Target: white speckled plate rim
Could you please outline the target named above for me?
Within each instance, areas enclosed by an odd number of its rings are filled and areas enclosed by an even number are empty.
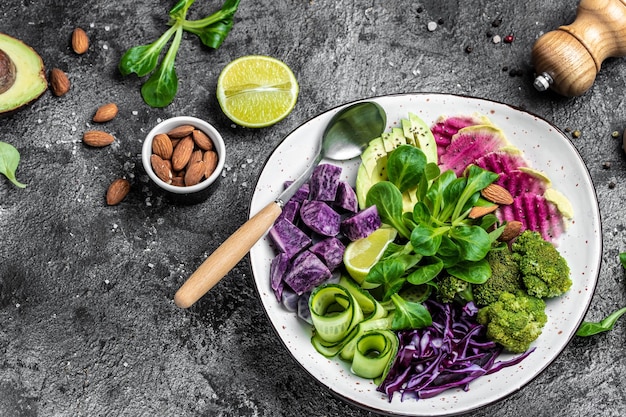
[[[350,372],[348,364],[338,359],[328,359],[317,353],[310,343],[311,328],[277,302],[269,284],[269,266],[274,254],[267,237],[257,243],[249,253],[255,283],[264,308],[280,339],[297,362],[314,378],[336,395],[363,408],[383,414],[409,416],[439,416],[463,413],[500,400],[523,387],[548,366],[567,345],[584,317],[596,286],[601,260],[602,247],[600,214],[594,187],[586,166],[575,148],[559,129],[537,116],[506,104],[471,97],[432,93],[416,93],[383,96],[370,99],[379,103],[387,113],[388,128],[399,126],[400,120],[413,112],[432,125],[440,116],[483,114],[505,132],[510,142],[522,150],[531,167],[545,172],[552,181],[553,186],[569,199],[574,209],[574,220],[559,242],[559,249],[569,262],[573,284],[568,294],[547,302],[548,322],[543,333],[535,343],[536,351],[519,364],[474,381],[467,392],[460,389],[450,390],[432,399],[400,401],[400,396],[396,394],[391,402],[377,390],[373,382],[357,377]],[[258,180],[250,206],[251,216],[275,199],[282,189],[284,180],[295,179],[312,160],[316,141],[320,138],[328,120],[341,106],[311,119],[290,133],[276,148],[267,160]],[[343,178],[354,184],[359,158],[341,163],[329,161],[343,167]]]

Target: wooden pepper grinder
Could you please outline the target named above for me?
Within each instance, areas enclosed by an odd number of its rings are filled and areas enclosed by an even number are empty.
[[[532,58],[537,76],[533,84],[537,90],[544,91],[549,88],[562,95],[570,97],[582,95],[591,87],[605,58],[626,56],[626,0],[581,0],[575,21],[571,24],[545,34],[537,40],[532,50]]]

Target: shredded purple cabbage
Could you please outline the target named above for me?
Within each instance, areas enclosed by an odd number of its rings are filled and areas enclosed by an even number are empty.
[[[396,392],[400,393],[401,399],[410,398],[421,399],[433,397],[451,388],[459,388],[468,391],[470,382],[481,376],[496,372],[503,368],[519,363],[532,352],[534,348],[517,357],[507,361],[495,361],[503,349],[485,337],[485,327],[476,322],[475,317],[478,308],[472,303],[462,306],[441,303],[428,299],[424,304],[430,312],[434,323],[426,328],[398,332],[399,344],[398,353],[390,370],[377,390],[386,393],[390,402]]]

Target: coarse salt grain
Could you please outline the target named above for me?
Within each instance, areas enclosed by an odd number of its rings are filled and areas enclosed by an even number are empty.
[[[496,36],[493,36],[492,40],[494,44],[497,44],[501,42],[501,37],[498,35],[494,35]]]
[[[437,23],[433,21],[432,21],[427,24],[427,27],[430,32],[431,30],[431,32],[436,30],[437,28]]]

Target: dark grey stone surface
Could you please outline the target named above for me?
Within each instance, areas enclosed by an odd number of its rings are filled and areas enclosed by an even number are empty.
[[[351,100],[400,92],[444,92],[493,99],[528,109],[564,129],[579,130],[583,135],[571,140],[586,162],[596,187],[602,216],[604,252],[598,286],[586,318],[596,321],[626,303],[625,279],[617,254],[626,250],[625,236],[626,163],[620,141],[610,135],[626,128],[626,63],[623,58],[606,60],[593,88],[581,97],[569,99],[533,90],[530,50],[538,36],[575,19],[576,1],[422,1],[286,0],[242,1],[232,32],[219,51],[203,48],[196,38],[186,34],[176,62],[181,86],[173,104],[163,109],[151,109],[141,101],[137,77],[122,78],[116,67],[120,57],[129,46],[151,42],[166,28],[166,13],[175,1],[4,0],[0,9],[0,31],[21,39],[39,51],[48,69],[58,67],[66,71],[73,85],[69,94],[58,99],[48,92],[30,107],[0,121],[0,139],[17,146],[22,156],[17,178],[29,185],[22,191],[0,177],[0,416],[356,416],[373,415],[328,394],[298,366],[275,336],[253,288],[248,258],[244,260],[215,288],[190,310],[181,310],[171,302],[174,292],[211,251],[246,219],[254,182],[271,150],[294,128],[322,111]],[[620,321],[612,332],[587,339],[574,338],[553,364],[528,385],[505,400],[472,413],[477,416],[626,416],[626,321]],[[224,177],[208,201],[194,206],[173,206],[149,186],[139,158],[143,137],[159,120],[176,115],[195,115],[215,125],[226,138],[228,153]],[[296,107],[286,120],[259,131],[236,127],[221,113],[214,94],[219,71],[231,60],[247,54],[267,54],[285,61],[294,70],[302,90]],[[86,148],[80,141],[97,106],[109,100],[120,105],[119,117],[102,127],[118,138],[114,145],[101,149]],[[103,195],[110,181],[123,175],[131,180],[133,190],[119,206],[106,207]],[[79,57],[70,50],[69,37],[76,25],[85,28],[92,42],[88,52]],[[190,12],[195,18],[216,8],[219,2],[196,1]],[[513,44],[494,44],[486,32],[501,35],[516,34]],[[428,22],[442,20],[434,32],[427,29]],[[511,76],[503,68],[523,71],[522,76]],[[502,24],[494,29],[490,23],[500,16]]]

